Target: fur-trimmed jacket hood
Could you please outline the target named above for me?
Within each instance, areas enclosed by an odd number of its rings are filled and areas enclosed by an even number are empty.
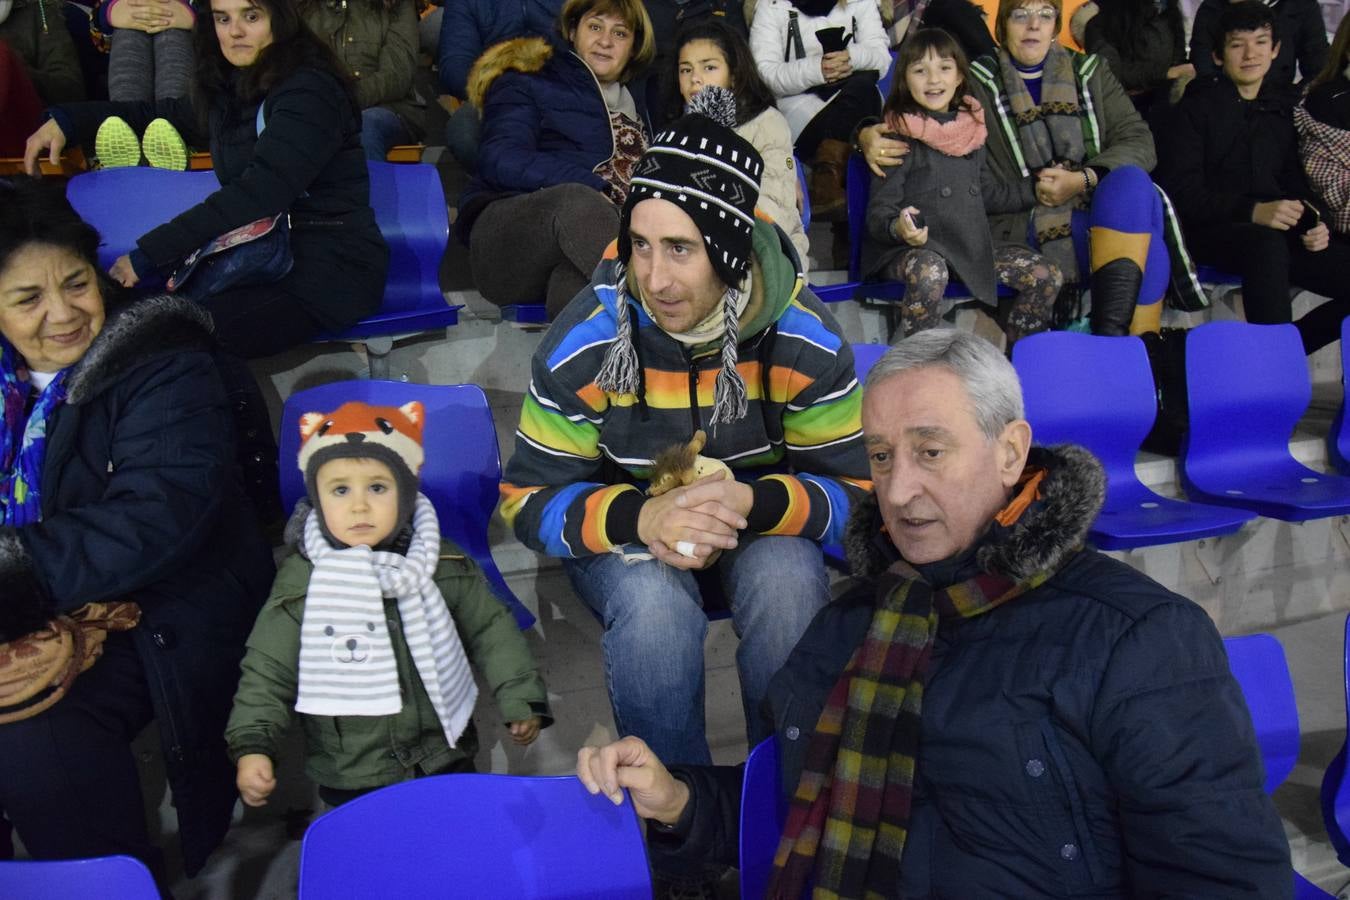
[[[487,92],[498,76],[510,70],[530,75],[541,71],[555,52],[554,44],[544,37],[530,36],[509,39],[489,47],[475,62],[469,71],[466,86],[467,97],[470,103],[479,110],[483,110]]]
[[[128,370],[154,354],[209,347],[214,328],[210,315],[199,305],[184,298],[165,294],[133,302],[110,315],[101,331],[67,377],[67,404],[80,405],[95,397]]]
[[[1000,531],[977,551],[977,559],[982,570],[1021,581],[1039,571],[1058,569],[1084,542],[1089,529],[1101,509],[1105,496],[1105,474],[1097,458],[1083,447],[1065,444],[1048,447],[1032,447],[1026,466],[1045,468],[1046,475],[1040,486],[1040,496],[1011,527],[992,526]],[[865,579],[878,575],[900,556],[882,530],[883,521],[875,492],[853,506],[842,543],[854,575]]]
[[[466,243],[481,210],[497,199],[565,184],[580,184],[604,193],[609,184],[598,171],[616,155],[617,142],[605,91],[586,63],[566,44],[539,37],[519,37],[498,44],[486,50],[470,71],[467,92],[471,102],[483,112],[477,171],[461,196],[456,231]],[[649,139],[654,132],[647,107],[645,82],[628,81],[626,72],[623,88],[631,99],[637,122]],[[619,108],[627,107],[621,91]]]

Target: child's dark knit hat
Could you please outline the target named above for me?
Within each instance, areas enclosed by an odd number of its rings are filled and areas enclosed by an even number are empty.
[[[419,490],[419,474],[424,461],[423,443],[424,409],[420,402],[412,401],[400,407],[382,407],[352,400],[330,413],[313,412],[302,415],[299,421],[301,440],[297,463],[304,476],[308,500],[317,513],[324,536],[331,542],[335,540],[323,518],[316,483],[318,471],[326,462],[342,458],[378,460],[388,466],[395,480],[398,492],[398,523],[400,529],[410,522]]]

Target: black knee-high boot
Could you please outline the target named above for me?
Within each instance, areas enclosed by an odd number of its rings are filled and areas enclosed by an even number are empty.
[[[1123,257],[1111,261],[1091,274],[1091,305],[1090,320],[1091,332],[1096,335],[1113,336],[1128,335],[1143,278],[1142,269],[1132,260]]]

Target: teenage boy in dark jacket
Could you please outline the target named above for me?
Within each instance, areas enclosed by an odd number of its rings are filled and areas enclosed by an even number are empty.
[[[1168,193],[1180,215],[1188,244],[1195,258],[1241,276],[1244,311],[1249,323],[1273,324],[1291,322],[1290,285],[1332,298],[1296,322],[1308,354],[1339,339],[1340,322],[1350,310],[1350,242],[1329,232],[1301,166],[1292,114],[1297,90],[1269,79],[1270,68],[1280,49],[1280,36],[1272,10],[1254,0],[1227,5],[1221,16],[1222,40],[1214,59],[1222,66],[1220,74],[1191,83],[1169,126],[1158,134],[1159,165],[1154,177]]]
[[[1032,448],[1017,375],[999,349],[968,332],[945,328],[920,331],[889,351],[869,372],[863,400],[863,431],[876,492],[854,508],[845,543],[861,584],[820,611],[771,683],[762,712],[775,731],[783,795],[790,802],[770,896],[798,898],[809,881],[819,897],[1290,897],[1293,879],[1282,825],[1267,794],[1251,723],[1216,629],[1201,607],[1082,544],[1104,496],[1104,475],[1094,456],[1079,447]],[[742,770],[732,766],[665,766],[643,742],[630,736],[606,747],[580,750],[577,773],[587,788],[621,803],[627,787],[640,814],[654,821],[650,842],[656,860],[736,863]]]
[[[1270,83],[1293,85],[1297,71],[1302,80],[1313,78],[1323,67],[1328,55],[1327,31],[1319,4],[1314,0],[1276,0],[1268,5],[1276,22],[1276,29],[1283,38],[1268,75]],[[1190,60],[1200,77],[1218,75],[1224,36],[1220,22],[1224,10],[1234,0],[1204,0],[1196,11],[1191,33]]]

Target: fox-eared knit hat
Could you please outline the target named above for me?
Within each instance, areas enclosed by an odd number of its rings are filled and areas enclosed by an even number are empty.
[[[317,489],[317,474],[324,464],[336,459],[373,459],[385,464],[394,476],[398,492],[398,531],[410,522],[419,490],[419,474],[424,461],[423,443],[424,409],[420,402],[412,401],[400,407],[382,407],[351,400],[330,413],[312,412],[301,415],[299,422],[301,440],[297,463],[303,474],[309,503],[316,510],[324,537],[331,543],[337,544],[323,516]]]
[[[621,301],[616,339],[608,351],[596,382],[603,390],[633,394],[638,390],[637,361],[627,303],[626,272],[632,250],[630,227],[632,208],[644,200],[659,199],[671,202],[688,215],[702,234],[711,265],[724,285],[722,367],[716,382],[713,423],[734,421],[745,416],[748,407],[746,387],[736,367],[741,293],[751,265],[755,211],[764,165],[761,157],[752,145],[733,131],[736,119],[735,95],[725,88],[710,85],[694,96],[687,105],[684,116],[656,135],[633,171],[629,193],[621,212],[618,245],[619,270],[616,279]]]

